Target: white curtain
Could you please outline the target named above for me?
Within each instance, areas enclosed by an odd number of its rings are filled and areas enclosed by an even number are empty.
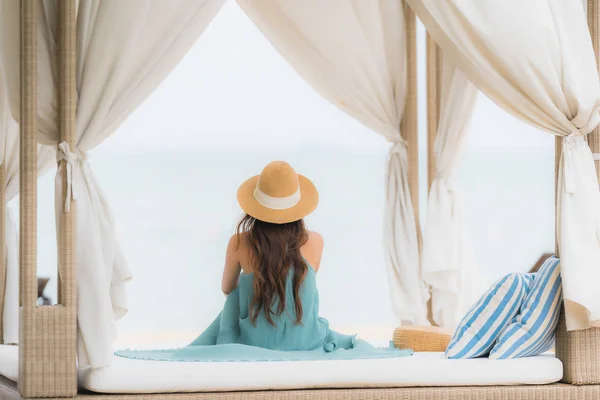
[[[167,2],[160,0],[80,0],[78,9],[77,38],[77,149],[70,149],[63,143],[58,146],[60,159],[66,159],[73,172],[58,170],[55,193],[62,193],[62,175],[66,173],[71,184],[70,192],[76,201],[77,213],[77,239],[78,323],[79,330],[78,347],[79,366],[103,367],[109,364],[113,353],[112,343],[116,335],[115,322],[127,312],[124,284],[131,276],[116,238],[113,218],[107,201],[87,162],[86,152],[95,147],[117,130],[120,125],[169,74],[199,37],[223,4],[225,0],[172,0]],[[39,80],[47,85],[39,85],[39,140],[44,143],[59,144],[56,116],[56,1],[42,1],[39,25]],[[0,20],[2,41],[0,45],[0,64],[11,78],[8,82],[9,98],[14,117],[18,115],[18,36],[7,36],[18,31],[18,2],[2,2]],[[66,205],[57,199],[57,213]]]
[[[0,316],[3,320],[3,343],[19,343],[19,292],[18,233],[16,223],[10,209],[7,206],[5,218],[6,240],[5,247],[6,277],[3,309]],[[4,162],[5,174],[5,194],[7,203],[17,195],[19,190],[19,181],[18,177],[19,165],[19,127],[12,117],[10,111],[1,69],[0,72],[0,163]],[[47,146],[39,146],[38,157],[38,177],[54,165],[55,152],[53,147]]]
[[[403,2],[394,0],[307,0],[303,1],[275,0],[268,1],[238,0],[239,4],[280,53],[303,78],[322,96],[390,142],[386,187],[387,194],[384,238],[393,306],[397,318],[417,324],[427,323],[427,290],[421,278],[417,234],[408,184],[407,171],[408,164],[406,142],[402,137],[400,130],[406,95],[406,47]]]
[[[424,281],[431,287],[432,319],[440,326],[454,328],[468,309],[480,295],[484,285],[477,268],[473,251],[467,233],[460,188],[455,177],[456,167],[468,133],[471,118],[477,97],[477,89],[447,56],[443,58],[443,65],[440,119],[434,145],[436,164],[436,175],[430,189],[426,222],[423,238],[422,267]]]
[[[559,174],[557,208],[557,229],[566,312],[567,328],[573,330],[600,325],[600,291],[596,288],[600,278],[600,197],[592,153],[584,137],[600,123],[600,87],[596,62],[582,4],[577,1],[530,0],[525,2],[517,0],[463,1],[407,0],[440,46],[456,63],[478,88],[508,112],[528,123],[552,134],[564,137]]]

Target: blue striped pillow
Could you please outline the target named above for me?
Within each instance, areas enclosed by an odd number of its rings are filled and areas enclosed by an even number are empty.
[[[559,259],[554,256],[546,260],[536,275],[530,292],[527,296],[522,306],[519,314],[514,320],[502,333],[490,354],[490,359],[505,359],[531,356],[540,354],[552,348],[555,340],[555,332],[559,316],[562,298],[562,290]]]
[[[496,340],[503,330],[514,318],[518,313],[530,289],[533,279],[531,274],[525,274],[511,273],[496,282],[467,313],[458,326],[452,339],[446,350],[446,357],[452,359],[474,358],[487,355],[493,347]]]

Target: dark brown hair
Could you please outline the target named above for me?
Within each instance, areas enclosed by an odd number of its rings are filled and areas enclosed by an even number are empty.
[[[244,232],[250,251],[250,262],[254,268],[254,296],[250,305],[250,319],[254,324],[261,308],[270,324],[274,326],[273,315],[278,316],[285,312],[286,302],[286,283],[290,267],[294,268],[293,284],[294,304],[296,315],[296,324],[300,324],[303,316],[302,305],[299,296],[300,286],[308,271],[307,265],[299,250],[308,241],[308,234],[303,220],[282,224],[274,224],[258,220],[245,213],[237,225],[237,233],[238,247]],[[276,310],[271,309],[276,300],[280,300]]]

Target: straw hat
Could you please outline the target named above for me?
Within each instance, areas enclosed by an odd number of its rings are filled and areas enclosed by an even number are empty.
[[[312,182],[304,176],[297,174],[288,163],[281,161],[275,161],[268,164],[260,174],[249,179],[240,186],[237,193],[237,199],[242,209],[251,216],[261,221],[278,224],[282,224],[300,220],[314,211],[318,203],[318,191]]]

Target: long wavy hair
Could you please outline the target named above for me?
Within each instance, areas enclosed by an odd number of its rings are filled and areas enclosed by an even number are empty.
[[[308,241],[308,234],[303,220],[282,224],[274,224],[258,220],[248,214],[244,214],[237,225],[237,245],[239,246],[243,232],[249,245],[250,253],[250,262],[254,268],[254,296],[250,305],[250,319],[254,324],[261,309],[263,310],[266,318],[270,324],[274,325],[273,316],[279,316],[285,311],[286,303],[286,285],[289,269],[294,266],[293,285],[294,305],[296,316],[295,324],[300,324],[303,316],[302,305],[299,296],[300,287],[308,271],[307,265],[299,250]],[[276,300],[280,300],[277,307],[273,309]]]

